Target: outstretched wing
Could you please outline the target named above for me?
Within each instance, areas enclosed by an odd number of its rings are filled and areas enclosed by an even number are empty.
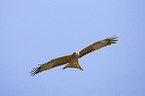
[[[117,42],[114,42],[119,40],[115,40],[119,37],[112,36],[112,37],[99,41],[92,44],[85,48],[80,51],[79,52],[79,58],[80,58],[85,55],[93,51],[101,48],[105,46],[110,45]]]
[[[38,73],[42,71],[48,70],[54,67],[62,65],[69,62],[71,57],[71,55],[66,55],[68,56],[59,57],[52,60],[44,64],[43,64],[40,66],[32,69],[32,71],[30,72],[32,76],[33,76]]]

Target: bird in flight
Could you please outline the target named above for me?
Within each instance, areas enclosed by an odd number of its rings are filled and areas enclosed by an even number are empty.
[[[78,59],[91,52],[99,49],[105,46],[110,45],[116,43],[118,37],[112,36],[112,37],[96,42],[90,45],[78,52],[74,52],[73,54],[65,56],[60,57],[53,59],[48,62],[44,64],[41,64],[39,67],[33,68],[31,72],[30,72],[32,76],[33,76],[38,73],[43,71],[48,70],[55,67],[68,63],[63,69],[68,68],[76,68],[82,70],[83,70],[79,64],[78,61]]]

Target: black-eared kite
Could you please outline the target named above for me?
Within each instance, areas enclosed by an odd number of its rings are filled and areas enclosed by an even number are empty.
[[[116,43],[118,37],[113,36],[113,37],[108,38],[94,43],[85,48],[78,52],[74,52],[73,54],[65,56],[59,57],[49,61],[50,62],[44,63],[46,64],[41,64],[39,67],[33,68],[31,72],[30,72],[32,76],[33,76],[38,73],[43,71],[48,70],[55,67],[68,63],[63,69],[68,68],[76,68],[82,70],[83,70],[79,64],[78,61],[78,59],[91,52],[99,49],[105,46],[110,45]]]

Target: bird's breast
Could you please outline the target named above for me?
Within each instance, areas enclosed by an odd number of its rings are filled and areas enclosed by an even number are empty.
[[[71,61],[73,59],[74,60],[79,58],[79,54],[77,53],[75,54],[73,54],[71,58]]]

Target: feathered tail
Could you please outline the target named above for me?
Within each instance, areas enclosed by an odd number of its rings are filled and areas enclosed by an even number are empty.
[[[82,70],[83,70],[80,66],[78,62],[78,60],[74,61],[73,60],[69,62],[63,69],[68,68],[76,68]]]

